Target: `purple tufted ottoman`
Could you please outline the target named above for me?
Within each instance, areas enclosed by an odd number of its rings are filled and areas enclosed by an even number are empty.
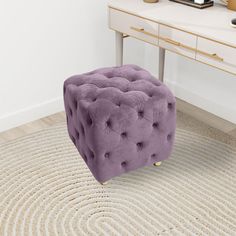
[[[99,69],[88,73],[71,77],[64,82],[64,100],[67,117],[68,132],[71,139],[94,176],[98,181],[102,183],[113,177],[138,168],[156,163],[168,158],[171,152],[174,140],[176,119],[175,98],[167,87],[144,70],[137,66],[131,65],[127,65],[120,67]]]

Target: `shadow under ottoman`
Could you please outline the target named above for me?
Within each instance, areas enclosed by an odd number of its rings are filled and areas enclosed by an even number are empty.
[[[66,80],[64,84],[64,100],[67,119],[68,132],[71,139],[94,176],[100,182],[104,182],[123,173],[167,159],[171,152],[174,140],[176,124],[176,117],[175,98],[166,86],[147,72],[139,67],[134,65],[126,65],[121,67],[105,68],[96,70],[85,74],[73,76]]]

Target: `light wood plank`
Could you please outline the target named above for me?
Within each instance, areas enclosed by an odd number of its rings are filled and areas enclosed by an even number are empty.
[[[41,119],[31,122],[15,128],[0,133],[0,144],[1,144],[8,141],[25,136],[25,135],[33,133],[41,130],[51,126],[58,123],[64,122],[66,118],[65,113],[66,112],[60,112],[49,116],[45,117]]]

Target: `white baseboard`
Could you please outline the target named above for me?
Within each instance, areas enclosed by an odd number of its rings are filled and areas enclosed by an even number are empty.
[[[230,107],[224,106],[213,101],[205,97],[203,97],[198,94],[194,93],[175,83],[167,80],[165,80],[165,84],[170,88],[177,98],[179,98],[193,105],[202,109],[219,117],[235,124],[236,124],[236,111],[235,107]]]
[[[25,108],[26,109],[19,110],[13,113],[10,113],[1,117],[0,118],[0,132],[16,127],[21,125],[41,118],[61,111],[64,109],[63,100],[62,96],[57,98],[29,107]]]

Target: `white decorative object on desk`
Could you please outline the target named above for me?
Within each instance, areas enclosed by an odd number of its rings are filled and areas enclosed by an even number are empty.
[[[201,4],[205,3],[204,2],[204,0],[194,0],[194,3]]]

